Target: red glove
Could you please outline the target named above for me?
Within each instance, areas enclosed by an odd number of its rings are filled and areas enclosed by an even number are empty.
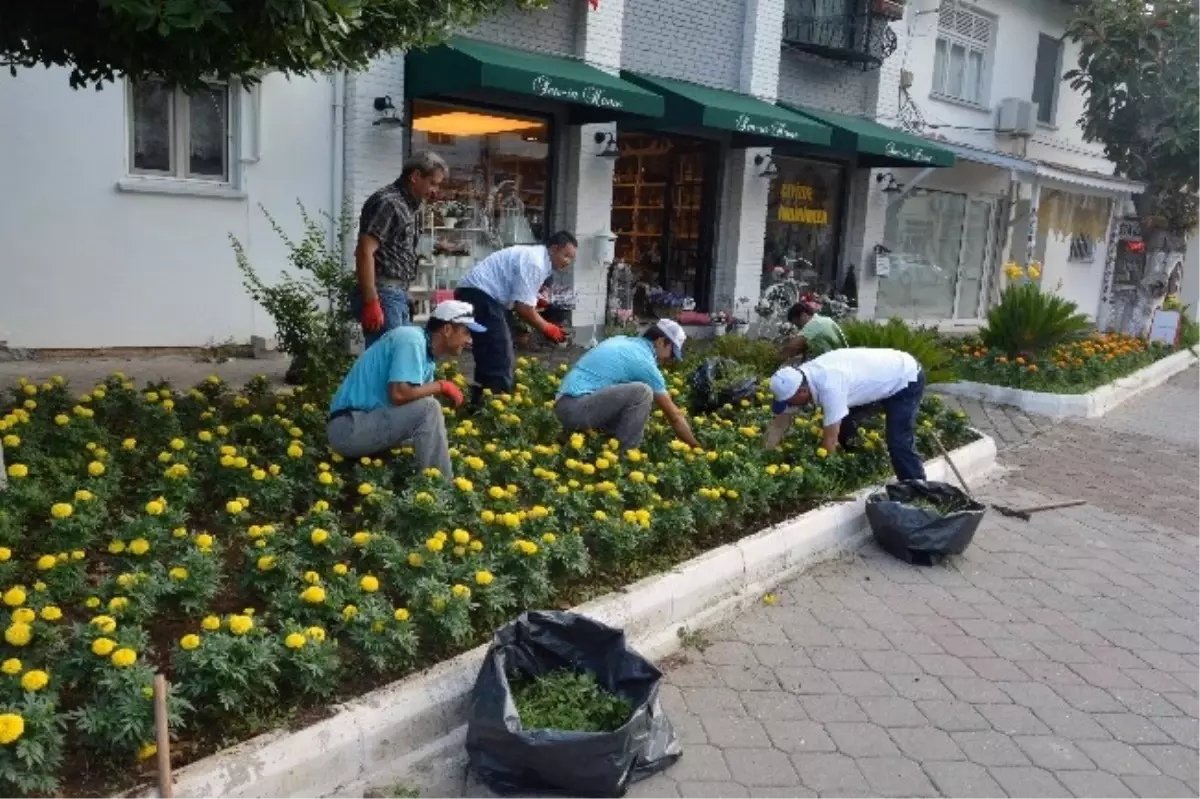
[[[557,343],[561,343],[565,341],[567,337],[566,333],[562,329],[555,325],[551,324],[547,324],[543,330],[544,335],[553,342]]]
[[[455,383],[449,380],[441,380],[439,384],[442,395],[451,400],[456,407],[462,406],[464,399],[462,392]]]
[[[361,319],[362,327],[367,331],[375,331],[380,329],[384,326],[385,320],[383,311],[378,298],[364,304]]]

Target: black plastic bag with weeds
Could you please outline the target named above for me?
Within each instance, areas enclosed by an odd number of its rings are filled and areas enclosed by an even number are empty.
[[[985,506],[973,500],[961,490],[947,483],[932,481],[909,480],[888,484],[868,497],[865,506],[868,523],[876,540],[882,549],[905,562],[921,565],[929,565],[947,555],[960,554],[970,545],[986,510]]]
[[[631,783],[669,767],[683,754],[675,732],[657,698],[663,673],[628,646],[623,632],[576,613],[553,611],[528,611],[497,631],[487,653],[470,698],[466,746],[470,764],[481,780],[497,793],[529,795],[535,793],[615,797],[623,796]],[[583,732],[549,729],[525,729],[517,709],[510,680],[537,678],[565,670],[594,676],[600,688],[627,701],[632,711],[627,721],[613,732]]]
[[[702,362],[690,375],[690,407],[693,413],[707,413],[718,409],[727,404],[735,405],[744,399],[751,399],[757,394],[758,378],[749,367],[732,359],[719,357],[711,357]]]

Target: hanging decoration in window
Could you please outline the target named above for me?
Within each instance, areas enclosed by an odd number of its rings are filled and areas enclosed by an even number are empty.
[[[1050,190],[1044,190],[1040,199],[1037,211],[1040,225],[1045,227],[1059,239],[1072,239],[1078,236],[1085,236],[1093,240],[1106,240],[1111,210],[1111,202],[1108,198]]]

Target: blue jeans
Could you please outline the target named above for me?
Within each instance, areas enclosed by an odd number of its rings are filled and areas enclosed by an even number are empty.
[[[512,334],[509,327],[505,308],[491,296],[475,288],[465,287],[455,290],[454,299],[470,303],[473,307],[476,321],[487,328],[486,333],[472,333],[472,353],[475,365],[472,404],[477,404],[482,400],[482,389],[490,389],[495,393],[510,393],[514,387],[513,376],[515,357]]]
[[[395,328],[409,324],[411,320],[408,295],[407,291],[397,286],[385,284],[377,284],[376,289],[384,316],[384,325],[377,331],[363,331],[366,347],[369,347],[385,333]],[[360,289],[356,285],[351,298],[351,309],[357,319],[361,320],[364,305]]]
[[[926,475],[922,461],[915,449],[916,422],[925,387],[925,375],[922,369],[914,381],[910,382],[905,388],[882,401],[885,414],[885,436],[891,461],[898,480],[926,480]]]

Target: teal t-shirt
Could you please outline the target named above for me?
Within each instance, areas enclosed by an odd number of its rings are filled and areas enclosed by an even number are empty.
[[[810,359],[826,352],[848,346],[845,337],[839,325],[831,318],[816,314],[810,320],[799,332],[799,335],[804,337],[808,344],[808,350],[807,354]]]
[[[581,396],[591,394],[614,385],[638,382],[647,384],[655,394],[666,392],[666,383],[655,358],[653,346],[649,340],[639,337],[615,336],[603,341],[583,355],[568,373],[561,384],[558,396]]]
[[[393,382],[420,385],[434,381],[435,361],[431,351],[429,340],[424,328],[412,326],[402,326],[389,331],[359,356],[331,401],[330,412],[335,413],[341,410],[372,410],[392,405],[387,385]]]

